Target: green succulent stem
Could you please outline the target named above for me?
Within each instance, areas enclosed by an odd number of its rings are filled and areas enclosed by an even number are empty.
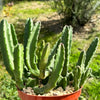
[[[85,51],[83,51],[81,52],[78,60],[77,65],[74,70],[74,86],[75,90],[77,90],[84,85],[85,82],[91,72],[91,69],[89,69],[89,65],[97,48],[99,39],[97,38],[95,38],[90,45],[85,54]]]
[[[89,47],[86,53],[85,68],[89,66],[89,64],[91,61],[96,50],[98,45],[99,40],[100,39],[96,37],[92,42]]]
[[[14,69],[14,65],[13,60],[14,60],[13,55],[14,47],[13,43],[11,30],[10,26],[7,22],[6,20],[2,20],[0,24],[0,42],[1,50],[3,57],[4,63],[8,72],[12,77],[14,80],[14,72],[13,74]]]
[[[35,56],[36,50],[37,42],[40,29],[40,22],[37,22],[34,26],[33,28],[33,23],[31,19],[30,18],[27,22],[26,26],[25,30],[26,28],[25,33],[25,40],[24,45],[25,43],[24,47],[25,53],[25,60],[26,64],[30,71],[34,76],[39,76],[40,74],[40,72],[37,66],[35,61],[36,55]]]
[[[24,49],[22,44],[19,44],[15,47],[14,52],[14,74],[16,83],[19,89],[23,89],[24,85],[23,84],[23,73],[24,59],[24,51],[23,53]]]
[[[62,35],[62,41],[60,41],[64,44],[65,50],[65,56],[64,67],[62,73],[63,78],[64,77],[62,81],[63,86],[62,86],[64,90],[66,88],[67,84],[67,78],[69,63],[69,58],[71,50],[72,38],[72,27],[70,26],[66,26],[63,28]]]
[[[56,57],[55,62],[54,68],[52,74],[51,72],[51,76],[50,76],[47,84],[41,88],[35,88],[34,90],[36,94],[43,94],[48,92],[52,89],[57,85],[57,81],[61,74],[63,65],[64,63],[64,56],[65,52],[64,54],[64,48],[63,44],[60,44],[58,48]]]
[[[48,60],[48,56],[50,52],[50,45],[51,44],[47,43],[44,48],[43,50],[41,59],[39,65],[40,74],[40,78],[43,79],[45,78],[45,71]]]

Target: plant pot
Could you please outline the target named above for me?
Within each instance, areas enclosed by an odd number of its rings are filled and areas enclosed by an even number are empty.
[[[23,92],[18,89],[18,93],[20,98],[22,99],[20,100],[78,100],[79,97],[81,93],[82,88],[80,88],[80,89],[70,94],[68,94],[60,96],[41,96],[33,95],[29,95]]]

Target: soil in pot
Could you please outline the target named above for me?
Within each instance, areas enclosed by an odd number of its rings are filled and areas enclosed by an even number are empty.
[[[59,96],[69,94],[74,92],[74,87],[67,86],[65,90],[65,91],[61,88],[63,87],[60,87],[56,89],[52,90],[48,93],[46,93],[42,95],[39,94],[38,96]],[[23,88],[23,92],[30,95],[37,95],[33,92],[35,91],[30,87],[26,87],[28,88]]]

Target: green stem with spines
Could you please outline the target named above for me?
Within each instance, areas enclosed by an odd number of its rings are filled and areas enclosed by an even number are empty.
[[[80,82],[82,73],[81,68],[80,66],[76,66],[74,70],[74,87],[75,91],[79,89],[80,87]]]
[[[80,66],[83,73],[84,70],[86,57],[86,52],[84,51],[83,50],[80,54],[78,61],[76,65],[76,66]]]
[[[0,24],[0,43],[2,55],[3,55],[4,63],[8,72],[12,77],[14,80],[14,76],[13,69],[14,71],[14,66],[13,59],[14,61],[13,56],[13,51],[14,47],[11,42],[12,42],[12,38],[11,40],[12,36],[12,34],[10,30],[10,26],[7,22],[6,20],[2,20]]]
[[[56,53],[57,53],[57,49],[60,43],[61,43],[61,39],[59,39],[56,43],[51,50],[50,54],[48,58],[48,65],[49,65],[51,60]]]
[[[30,19],[28,23],[29,25],[29,29],[31,29],[27,31],[31,33],[29,33],[28,37],[24,37],[27,39],[27,44],[25,41],[24,45],[25,43],[24,47],[25,51],[25,60],[26,64],[30,71],[34,76],[39,76],[40,73],[38,68],[37,67],[35,60],[36,58],[35,59],[36,53],[36,47],[39,33],[40,29],[40,24],[41,26],[40,22],[37,22],[34,26],[33,28],[32,22],[33,24],[32,19],[30,22]],[[28,34],[26,31],[25,35],[27,35]],[[26,26],[27,28],[27,25]]]
[[[37,62],[38,65],[36,66],[39,66],[40,61],[42,58],[41,59],[43,51],[43,50],[45,46],[45,41],[43,39],[39,46],[39,49],[37,54],[38,58],[38,64]]]
[[[11,30],[10,24],[7,22],[7,29],[8,41],[10,47],[9,48],[12,56],[13,58],[14,47],[12,35]]]
[[[89,63],[90,63],[97,48],[99,39],[97,38],[95,38],[90,45],[87,51],[86,50],[86,54],[85,51],[82,51],[79,57],[78,61],[77,66],[80,66],[80,71],[77,71],[76,67],[77,68],[76,66],[75,71],[76,71],[78,72],[74,72],[74,84],[75,90],[77,90],[82,86],[83,86],[90,73],[90,69],[87,67],[89,67]],[[75,75],[80,72],[81,71],[80,75]],[[82,77],[79,77],[80,76]]]
[[[44,48],[43,50],[41,59],[39,65],[40,74],[40,78],[43,79],[45,78],[45,71],[48,60],[48,58],[50,51],[50,45],[51,44],[47,43]]]
[[[80,81],[79,87],[82,87],[84,84],[86,80],[90,74],[91,73],[91,69],[87,68],[89,69],[86,69],[86,71],[82,73],[82,75]]]
[[[86,68],[88,68],[89,64],[91,61],[96,50],[98,45],[99,40],[100,39],[96,37],[92,42],[90,45],[90,46],[87,51],[86,54],[85,67]]]
[[[53,69],[55,58],[55,54],[57,53],[57,49],[59,45],[61,42],[61,38],[60,38],[53,47],[50,52],[49,57],[48,55],[48,60],[45,71],[45,78],[49,76]]]
[[[24,40],[24,52],[26,52],[26,48],[29,36],[32,34],[33,30],[33,23],[32,19],[28,18],[26,22],[25,27]]]
[[[34,88],[34,92],[37,94],[43,94],[48,92],[55,87],[56,87],[59,76],[60,77],[63,67],[65,57],[64,59],[65,54],[64,56],[65,52],[63,44],[60,44],[58,48],[56,57],[55,62],[55,64],[52,72],[50,77],[49,78],[48,83],[41,88]]]
[[[71,26],[66,26],[63,28],[62,35],[62,41],[60,41],[64,44],[65,50],[65,56],[64,67],[62,73],[63,78],[64,77],[62,84],[63,82],[63,86],[62,86],[64,90],[66,88],[67,84],[67,77],[69,62],[69,58],[71,50],[72,38],[72,31],[73,33],[72,28]]]
[[[45,78],[49,76],[50,74],[51,73],[52,73],[54,66],[55,59],[55,55],[54,55],[49,63],[49,66],[48,64],[46,65],[45,74]]]
[[[68,68],[69,64],[69,58],[71,49],[72,39],[72,27],[70,26],[66,26],[63,28],[62,35],[62,41],[61,41],[64,45],[66,53],[65,51],[65,57],[64,68],[62,74],[65,78],[67,75]]]
[[[18,42],[16,34],[15,29],[13,25],[14,24],[10,24],[12,36],[13,41],[13,45],[15,46],[19,43]]]
[[[23,84],[23,73],[24,59],[24,51],[23,53],[24,49],[24,48],[22,44],[19,44],[15,47],[14,52],[14,74],[16,83],[19,89],[23,89],[24,85]]]

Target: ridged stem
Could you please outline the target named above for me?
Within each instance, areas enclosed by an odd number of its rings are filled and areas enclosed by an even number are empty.
[[[24,54],[23,50],[24,52],[23,45],[21,44],[19,44],[15,47],[14,52],[14,69],[15,67],[14,72],[15,80],[17,85],[19,89],[22,89],[24,87],[23,82],[23,73],[24,59]]]
[[[52,72],[50,77],[49,78],[48,83],[44,86],[41,88],[35,88],[34,90],[36,94],[43,94],[48,92],[52,89],[57,85],[57,82],[61,74],[63,68],[64,60],[64,53],[65,55],[64,48],[64,47],[61,43],[58,48],[56,57],[55,62],[55,64]]]
[[[40,29],[40,22],[37,22],[34,26],[33,28],[32,22],[33,24],[32,19],[30,22],[30,18],[28,23],[30,26],[29,25],[30,28],[29,29],[31,30],[27,30],[25,34],[26,36],[28,34],[27,31],[29,32],[29,34],[28,37],[25,36],[25,38],[28,40],[24,42],[25,56],[25,60],[26,64],[30,71],[34,76],[39,76],[40,73],[38,69],[35,61],[36,59],[36,49],[38,37]],[[27,28],[27,25],[26,26]]]
[[[6,20],[2,20],[0,24],[0,43],[2,55],[3,55],[4,63],[8,72],[12,77],[14,80],[14,75],[13,71],[14,69],[14,65],[13,60],[14,60],[13,56],[13,52],[14,48],[12,40],[12,34],[10,29],[10,25],[8,24]]]

